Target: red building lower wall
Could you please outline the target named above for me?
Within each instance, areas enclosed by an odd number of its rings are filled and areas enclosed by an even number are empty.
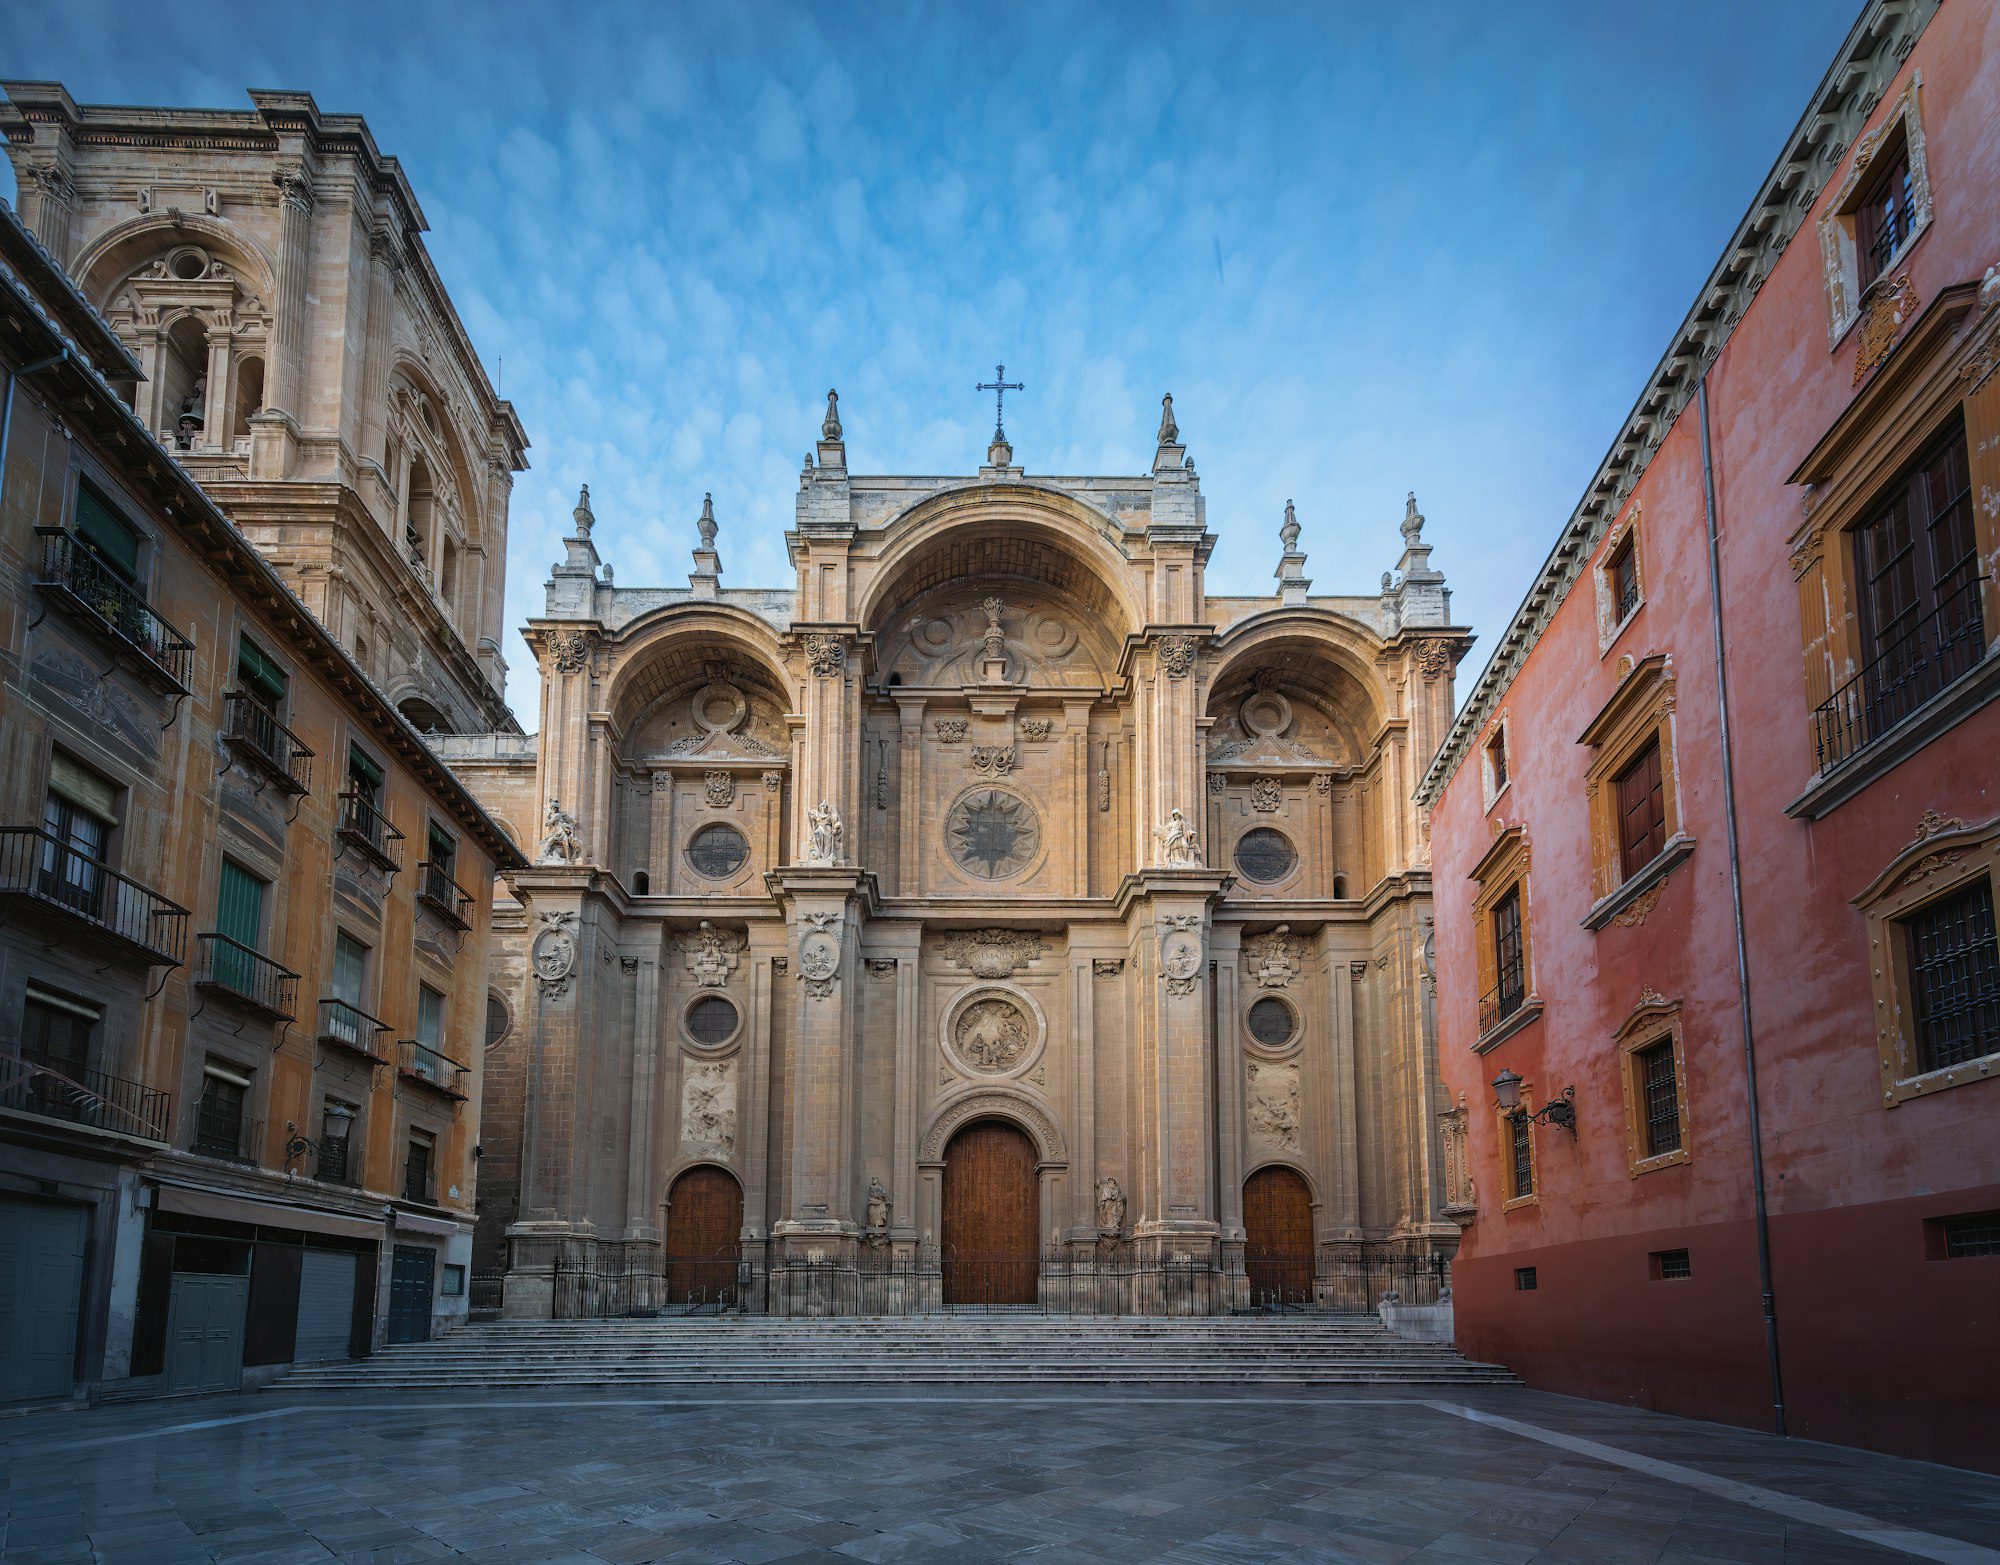
[[[1862,1446],[1910,1457],[2000,1472],[2000,1348],[2000,1258],[1946,1261],[1927,1251],[1925,1219],[1968,1210],[2000,1209],[2000,1185],[1933,1198],[1886,1202],[1773,1218],[1771,1232],[1789,1432],[1798,1437]],[[1747,1222],[1621,1236],[1457,1260],[1453,1276],[1457,1347],[1471,1358],[1506,1364],[1533,1387],[1769,1430],[1773,1423],[1753,1226]],[[1653,1251],[1687,1248],[1695,1275],[1683,1281],[1654,1280],[1650,1260]],[[1515,1270],[1534,1266],[1537,1288],[1521,1292]]]

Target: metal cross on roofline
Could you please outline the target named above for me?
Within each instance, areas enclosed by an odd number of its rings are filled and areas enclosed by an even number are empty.
[[[996,396],[996,423],[995,434],[996,440],[1003,437],[1004,429],[1002,416],[1004,392],[1009,389],[1018,390],[1025,389],[1024,383],[1007,383],[1004,378],[1004,364],[996,364],[996,380],[991,383],[980,383],[974,388],[979,391],[993,390]]]

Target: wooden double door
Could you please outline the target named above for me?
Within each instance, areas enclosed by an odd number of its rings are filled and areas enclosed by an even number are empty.
[[[738,1258],[744,1206],[742,1188],[728,1171],[712,1165],[696,1165],[685,1170],[674,1180],[668,1195],[665,1262],[667,1298],[669,1304],[734,1304],[738,1290]]]
[[[988,1119],[961,1128],[946,1148],[942,1190],[941,1253],[943,1300],[947,1306],[1036,1304],[1039,1274],[1039,1194],[1036,1151],[1030,1138],[1010,1123]]]
[[[1253,1304],[1302,1304],[1310,1302],[1314,1268],[1314,1240],[1311,1195],[1304,1178],[1292,1169],[1273,1165],[1256,1171],[1243,1185],[1243,1218],[1246,1235],[1245,1264]]]

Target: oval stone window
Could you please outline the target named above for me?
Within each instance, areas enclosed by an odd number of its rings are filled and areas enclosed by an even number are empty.
[[[1256,828],[1246,833],[1238,842],[1235,855],[1237,867],[1245,877],[1253,881],[1267,883],[1284,879],[1297,865],[1297,854],[1291,842],[1282,832],[1269,828]]]
[[[1279,1048],[1289,1043],[1294,1035],[1296,1025],[1293,1010],[1284,1001],[1268,996],[1259,999],[1249,1008],[1248,1027],[1253,1040],[1269,1048]]]
[[[734,1003],[725,997],[711,995],[699,998],[691,1004],[686,1014],[685,1024],[688,1035],[697,1043],[706,1046],[715,1046],[727,1041],[737,1028],[739,1014]]]
[[[716,823],[701,827],[689,841],[687,852],[688,862],[697,874],[713,879],[728,878],[741,869],[750,854],[746,837],[733,826]]]

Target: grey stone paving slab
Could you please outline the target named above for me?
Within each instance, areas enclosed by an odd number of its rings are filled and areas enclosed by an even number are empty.
[[[11,1565],[288,1564],[334,1559],[398,1565],[441,1559],[508,1565],[788,1565],[918,1561],[1149,1562],[1232,1565],[1269,1561],[1733,1565],[1872,1565],[1909,1556],[1621,1461],[1649,1458],[1949,1539],[2000,1548],[2000,1479],[1511,1389],[1440,1398],[1623,1453],[1609,1461],[1410,1400],[1339,1395],[1067,1397],[1037,1390],[869,1399],[830,1388],[810,1396],[535,1402],[501,1396],[237,1398],[36,1415],[0,1425],[0,1559]]]

